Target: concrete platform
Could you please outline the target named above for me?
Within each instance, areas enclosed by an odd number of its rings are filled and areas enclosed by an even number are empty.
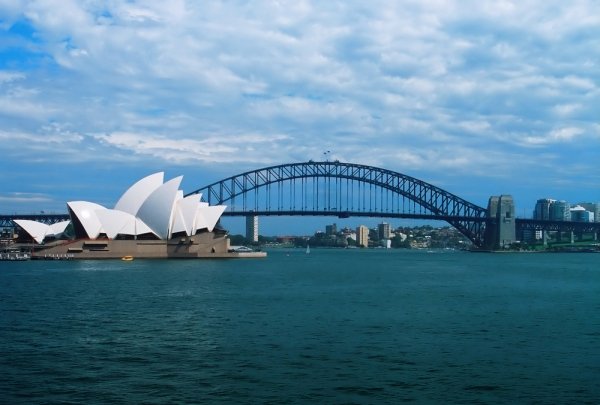
[[[229,238],[225,235],[207,232],[196,235],[173,238],[167,241],[159,240],[114,240],[106,239],[59,241],[53,244],[39,247],[32,252],[31,258],[35,260],[76,260],[121,259],[126,256],[135,259],[186,259],[235,258],[257,258],[266,257],[266,252],[230,252]]]

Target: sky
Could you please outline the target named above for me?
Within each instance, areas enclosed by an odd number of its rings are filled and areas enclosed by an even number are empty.
[[[564,199],[571,202],[600,201],[600,2],[593,0],[454,1],[450,0],[296,1],[72,0],[0,0],[0,213],[66,212],[66,201],[88,200],[112,207],[124,190],[140,178],[161,170],[169,178],[184,174],[183,191],[190,191],[238,173],[277,164],[322,160],[324,151],[332,151],[326,158],[384,168],[424,180],[483,207],[491,195],[512,194],[519,216],[529,216],[538,198]],[[261,234],[301,233],[336,220],[327,219],[268,218]]]

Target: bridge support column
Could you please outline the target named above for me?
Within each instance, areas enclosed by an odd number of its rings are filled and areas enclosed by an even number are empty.
[[[548,246],[548,232],[545,230],[542,231],[542,236],[543,246],[546,247]]]
[[[495,218],[494,224],[489,223],[491,229],[486,234],[486,244],[488,248],[495,249],[505,249],[510,247],[510,245],[516,242],[516,232],[515,209],[513,197],[509,195],[503,195],[499,196],[491,196],[488,202],[488,218]]]

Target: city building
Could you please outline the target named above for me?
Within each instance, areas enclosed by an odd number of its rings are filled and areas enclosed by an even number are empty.
[[[360,246],[364,247],[368,247],[369,239],[369,229],[367,226],[361,225],[356,229],[356,235],[357,245]]]
[[[549,219],[556,221],[571,221],[571,210],[570,212],[571,207],[570,203],[563,200],[559,201],[555,201],[551,204],[550,209],[550,215]]]
[[[254,215],[248,215],[250,216],[246,216],[246,239],[247,239],[253,242],[258,242],[259,228],[258,216]]]
[[[588,211],[589,211],[594,214],[594,222],[600,222],[600,203],[580,203],[579,205],[583,207]]]
[[[349,239],[350,239],[356,242],[357,238],[355,230],[353,230],[347,227],[344,227],[341,231],[343,236],[346,240]]]
[[[550,220],[550,211],[551,205],[557,200],[546,198],[544,199],[539,199],[536,203],[533,216],[533,219],[540,220]]]
[[[539,199],[536,203],[534,211],[533,219],[540,220],[570,221],[570,204],[563,200],[559,201],[554,199],[546,198],[544,199]]]
[[[569,202],[562,200],[547,199],[539,199],[536,203],[533,218],[539,220],[570,221],[596,222],[600,222],[600,203],[581,203],[573,207]]]
[[[389,239],[390,239],[391,235],[390,226],[387,222],[383,222],[379,224],[378,225],[378,236],[380,240]]]
[[[328,236],[333,236],[337,234],[337,225],[338,224],[334,223],[330,225],[326,225],[326,227],[325,234]]]
[[[594,213],[586,210],[583,206],[579,205],[576,206],[570,209],[570,215],[571,221],[584,222],[594,222]]]

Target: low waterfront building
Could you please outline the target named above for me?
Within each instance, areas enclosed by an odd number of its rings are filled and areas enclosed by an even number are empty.
[[[572,221],[583,222],[594,222],[594,213],[586,210],[585,208],[580,205],[578,205],[570,209],[570,216]]]
[[[579,204],[581,206],[594,215],[594,222],[600,222],[600,203],[587,203],[583,202]]]

